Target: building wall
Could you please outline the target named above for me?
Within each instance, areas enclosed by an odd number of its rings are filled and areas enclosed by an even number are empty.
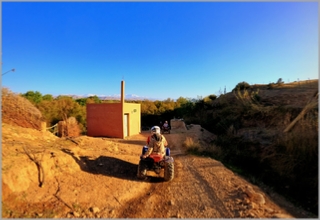
[[[123,103],[123,115],[122,112],[122,103],[103,103],[99,104],[87,104],[87,135],[94,137],[103,137],[124,138],[126,133],[123,128],[125,128],[123,119],[125,114],[129,115],[128,116],[128,122],[127,129],[128,127],[127,135],[129,136],[141,133],[141,105],[134,103]]]
[[[139,134],[141,131],[141,106],[140,104],[132,103],[124,103],[123,110],[123,114],[128,114],[128,136]]]
[[[123,126],[122,103],[102,103],[100,104],[87,104],[87,135],[95,137],[108,137],[123,138]]]
[[[139,134],[141,131],[141,111],[140,104],[132,103],[125,103],[124,99],[125,95],[124,90],[124,81],[121,81],[121,99],[120,103],[111,103],[91,104],[87,104],[86,110],[87,110],[87,136],[103,137],[126,138],[124,137]]]

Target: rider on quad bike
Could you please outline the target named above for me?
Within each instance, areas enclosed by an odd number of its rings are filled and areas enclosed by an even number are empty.
[[[140,157],[140,161],[138,167],[138,178],[143,179],[147,178],[147,171],[153,171],[158,175],[163,168],[164,170],[164,180],[168,181],[173,179],[174,171],[173,158],[169,156],[170,152],[169,148],[165,148],[168,144],[164,136],[160,132],[160,126],[155,126],[151,128],[151,135],[147,141],[148,146],[144,146],[142,151],[142,155]]]
[[[161,130],[161,132],[162,134],[166,132],[170,134],[170,127],[168,123],[168,121],[164,121],[166,122],[162,125]]]

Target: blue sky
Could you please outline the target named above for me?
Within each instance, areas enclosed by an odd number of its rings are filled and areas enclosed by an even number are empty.
[[[2,74],[15,67],[15,72],[10,72],[2,76],[2,85],[17,93],[24,93],[28,91],[38,91],[43,94],[60,95],[68,94],[77,95],[111,95],[120,94],[121,81],[125,80],[125,93],[151,99],[199,98],[213,94],[220,95],[225,89],[229,93],[238,83],[244,81],[250,84],[268,84],[282,78],[285,83],[299,80],[318,79],[319,73],[319,26],[318,21],[319,2],[313,2],[152,2],[2,2]]]

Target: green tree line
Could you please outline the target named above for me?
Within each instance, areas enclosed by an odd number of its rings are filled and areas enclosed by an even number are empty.
[[[21,95],[27,99],[39,109],[42,114],[43,119],[47,124],[48,127],[55,125],[59,121],[65,120],[70,117],[75,117],[79,124],[83,134],[86,132],[86,103],[101,103],[101,100],[96,96],[92,96],[87,98],[83,98],[75,99],[69,96],[62,95],[54,97],[50,94],[43,95],[38,91],[29,91]]]
[[[100,100],[97,96],[93,96],[84,98],[74,98],[70,96],[62,95],[55,97],[49,94],[42,95],[39,91],[29,91],[20,95],[27,99],[39,109],[42,114],[44,122],[45,121],[48,127],[55,125],[59,121],[65,120],[69,117],[75,117],[79,124],[83,134],[86,134],[86,104],[91,103],[102,103],[119,102],[119,100]],[[194,99],[180,97],[176,100],[174,100],[169,98],[162,101],[157,100],[153,101],[145,99],[146,100],[134,100],[136,101],[126,100],[126,102],[137,103],[141,104],[141,122],[143,126],[151,126],[157,124],[161,121],[169,120],[173,118],[183,118],[194,114],[194,112],[201,108],[203,102],[207,100],[211,100],[217,96],[211,95],[203,100],[202,98]]]

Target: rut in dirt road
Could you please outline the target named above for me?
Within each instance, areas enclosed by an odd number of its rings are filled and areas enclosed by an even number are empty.
[[[177,162],[181,161],[186,169],[181,173],[184,173],[184,176],[190,176],[190,181],[189,185],[193,186],[196,190],[192,192],[197,194],[198,200],[200,204],[200,208],[206,210],[205,216],[200,216],[198,217],[223,218],[227,218],[234,217],[232,213],[226,208],[224,204],[219,198],[215,192],[217,188],[212,188],[212,182],[211,184],[201,176],[198,172],[192,165],[192,160],[188,157],[179,157],[180,160]],[[214,184],[218,187],[221,183]]]

